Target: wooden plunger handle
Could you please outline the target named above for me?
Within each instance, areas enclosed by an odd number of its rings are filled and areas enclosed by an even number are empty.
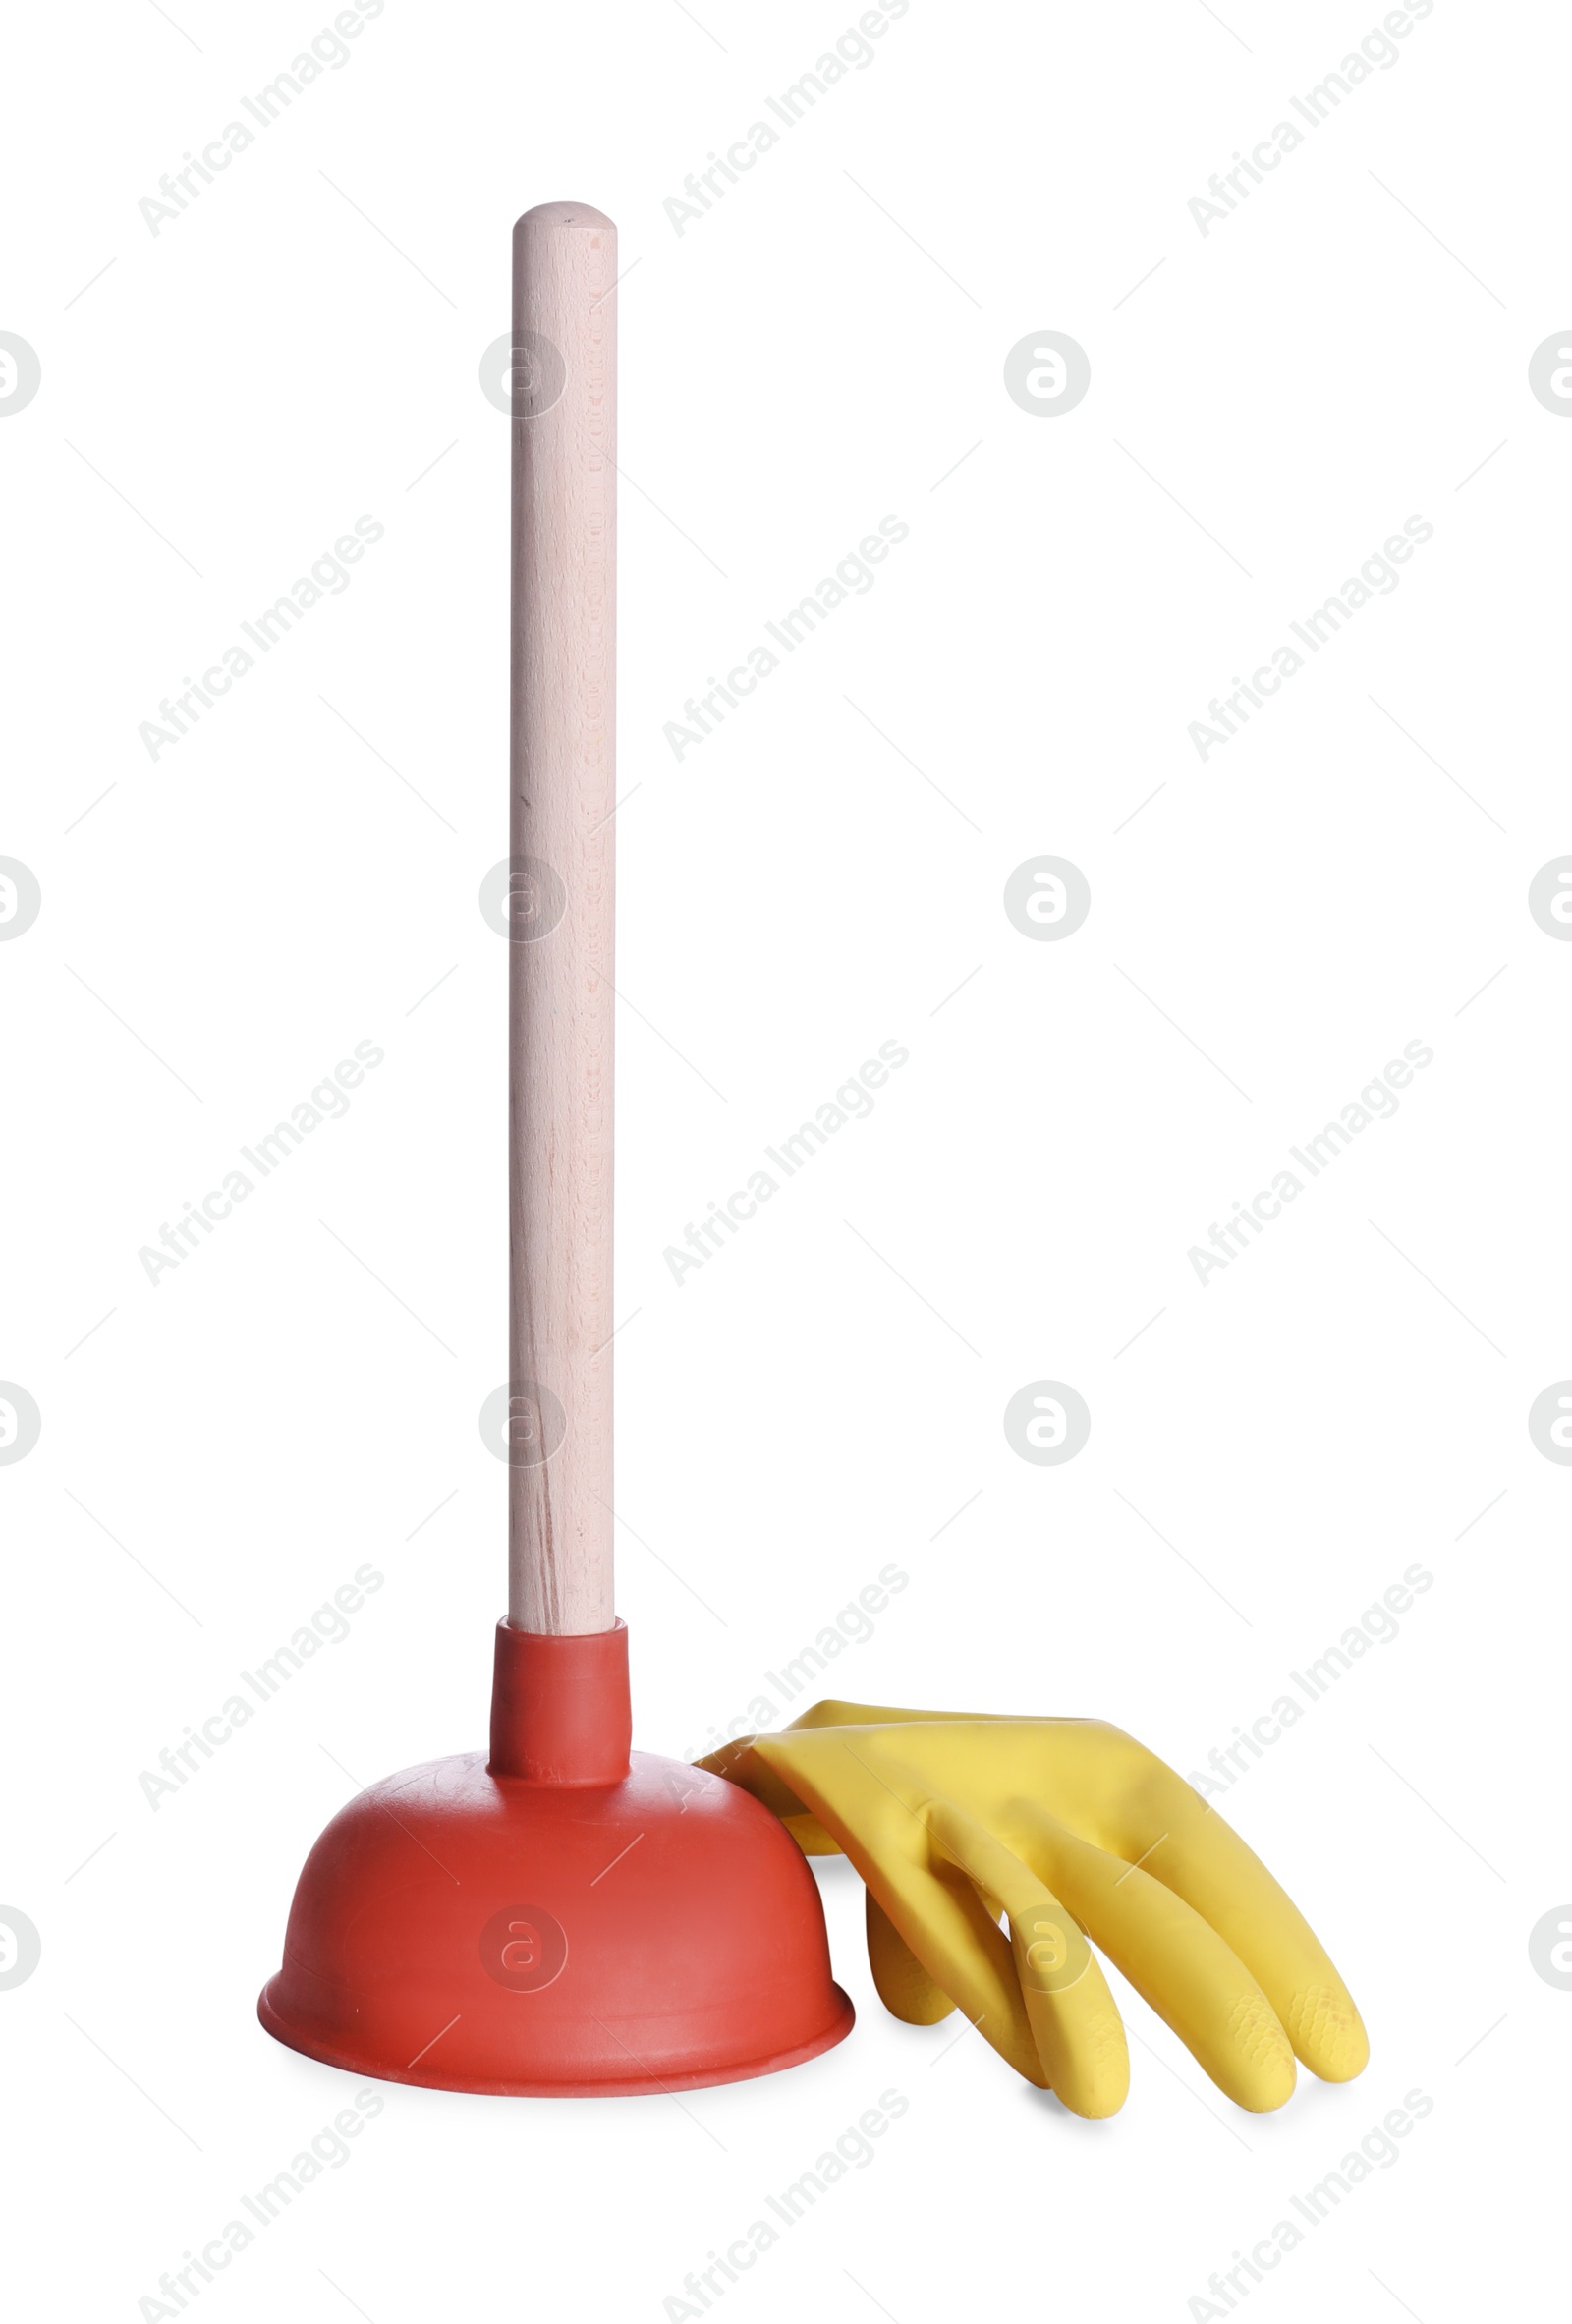
[[[590,206],[558,201],[530,210],[514,227],[510,972],[510,1625],[555,1635],[607,1631],[613,1623],[612,1314],[615,590],[615,227]]]

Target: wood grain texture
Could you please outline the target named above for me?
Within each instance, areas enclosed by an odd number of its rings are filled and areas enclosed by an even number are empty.
[[[606,1630],[613,1623],[612,1485],[612,1294],[615,595],[615,227],[590,206],[561,201],[531,210],[514,227],[515,405],[513,419],[511,827],[516,922],[542,932],[510,942],[510,1375],[517,1421],[510,1478],[510,1624],[555,1635]]]

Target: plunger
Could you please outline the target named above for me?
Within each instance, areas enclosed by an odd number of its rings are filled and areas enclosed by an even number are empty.
[[[496,1633],[489,1748],[410,1767],[360,1794],[328,1824],[304,1865],[288,1921],[282,1967],[259,1998],[261,2024],[290,2048],[364,2075],[441,2088],[525,2095],[664,2092],[762,2075],[815,2056],[849,2032],[853,2008],[832,1980],[818,1890],[795,1842],[764,1806],[734,1785],[684,1764],[631,1751],[627,1629],[612,1611],[612,1175],[616,229],[589,205],[553,202],[527,212],[514,229],[510,919],[510,1345],[505,1443],[509,1471],[509,1608]]]

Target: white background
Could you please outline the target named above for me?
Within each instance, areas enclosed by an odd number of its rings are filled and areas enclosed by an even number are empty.
[[[1441,2],[1276,172],[1203,237],[1186,205],[1379,23],[1379,8],[911,6],[807,118],[679,236],[662,204],[855,23],[855,11],[618,0],[591,11],[400,1],[156,237],[137,205],[311,40],[330,11],[126,2],[24,15],[9,32],[4,327],[37,349],[42,388],[1,426],[10,693],[0,845],[42,884],[37,924],[1,949],[7,1188],[0,1372],[37,1399],[41,1441],[1,1474],[7,1822],[0,1899],[40,1928],[42,1965],[0,1999],[10,2293],[18,2313],[125,2317],[324,2126],[357,2085],[270,2042],[253,2014],[307,1847],[359,1782],[483,1739],[491,1627],[504,1600],[504,1476],[476,1424],[504,1368],[504,952],[476,896],[505,847],[507,423],[479,392],[480,355],[508,325],[511,220],[558,196],[600,204],[621,228],[621,548],[618,1299],[619,1604],[633,1630],[637,1739],[694,1752],[891,1559],[911,1578],[832,1686],[874,1701],[1101,1715],[1196,1769],[1417,1561],[1433,1587],[1237,1786],[1224,1810],[1303,1904],[1362,2003],[1374,2048],[1364,2079],[1239,2115],[1134,1995],[1129,2105],[1095,2125],[1027,2090],[978,2038],[898,2026],[870,1992],[850,1867],[821,1876],[853,2037],[793,2074],[672,2101],[504,2102],[392,2087],[356,2148],[192,2305],[214,2317],[649,2316],[888,2088],[910,2111],[720,2306],[738,2317],[923,2320],[987,2307],[1173,2318],[1415,2087],[1434,2111],[1244,2305],[1264,2316],[1441,2320],[1507,2306],[1562,2177],[1547,2138],[1572,2004],[1530,1966],[1529,1929],[1572,1894],[1561,1778],[1568,1475],[1530,1443],[1528,1404],[1566,1373],[1567,949],[1529,917],[1528,880],[1566,847],[1564,509],[1572,430],[1528,391],[1531,353],[1566,325],[1563,17]],[[877,580],[678,764],[661,728],[888,513],[911,527]],[[677,1286],[661,1253],[887,1039],[910,1064],[719,1257]],[[137,729],[365,513],[386,528],[352,577],[155,765]],[[353,1102],[156,1287],[137,1256],[363,1039],[387,1052]],[[284,1692],[155,1813],[137,1780],[367,1559],[386,1585]],[[1202,763],[1185,731],[1414,514],[1434,538],[1234,740]],[[1186,1254],[1413,1040],[1434,1062],[1244,1255],[1202,1286]],[[1073,939],[1028,942],[1001,908],[1010,870],[1045,852],[1082,867],[1094,906]],[[1071,1464],[1028,1466],[1003,1439],[1006,1399],[1040,1377],[1076,1385],[1094,1425]],[[1001,383],[1007,351],[1047,328],[1088,350],[1092,390],[1062,417],[1021,411]]]

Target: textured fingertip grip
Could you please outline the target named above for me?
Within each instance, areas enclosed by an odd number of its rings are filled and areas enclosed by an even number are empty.
[[[1357,2009],[1344,1989],[1318,1984],[1297,1991],[1288,2007],[1285,2025],[1296,2055],[1320,2079],[1335,2083],[1355,2078],[1368,2063],[1370,2052],[1369,2038]]]

